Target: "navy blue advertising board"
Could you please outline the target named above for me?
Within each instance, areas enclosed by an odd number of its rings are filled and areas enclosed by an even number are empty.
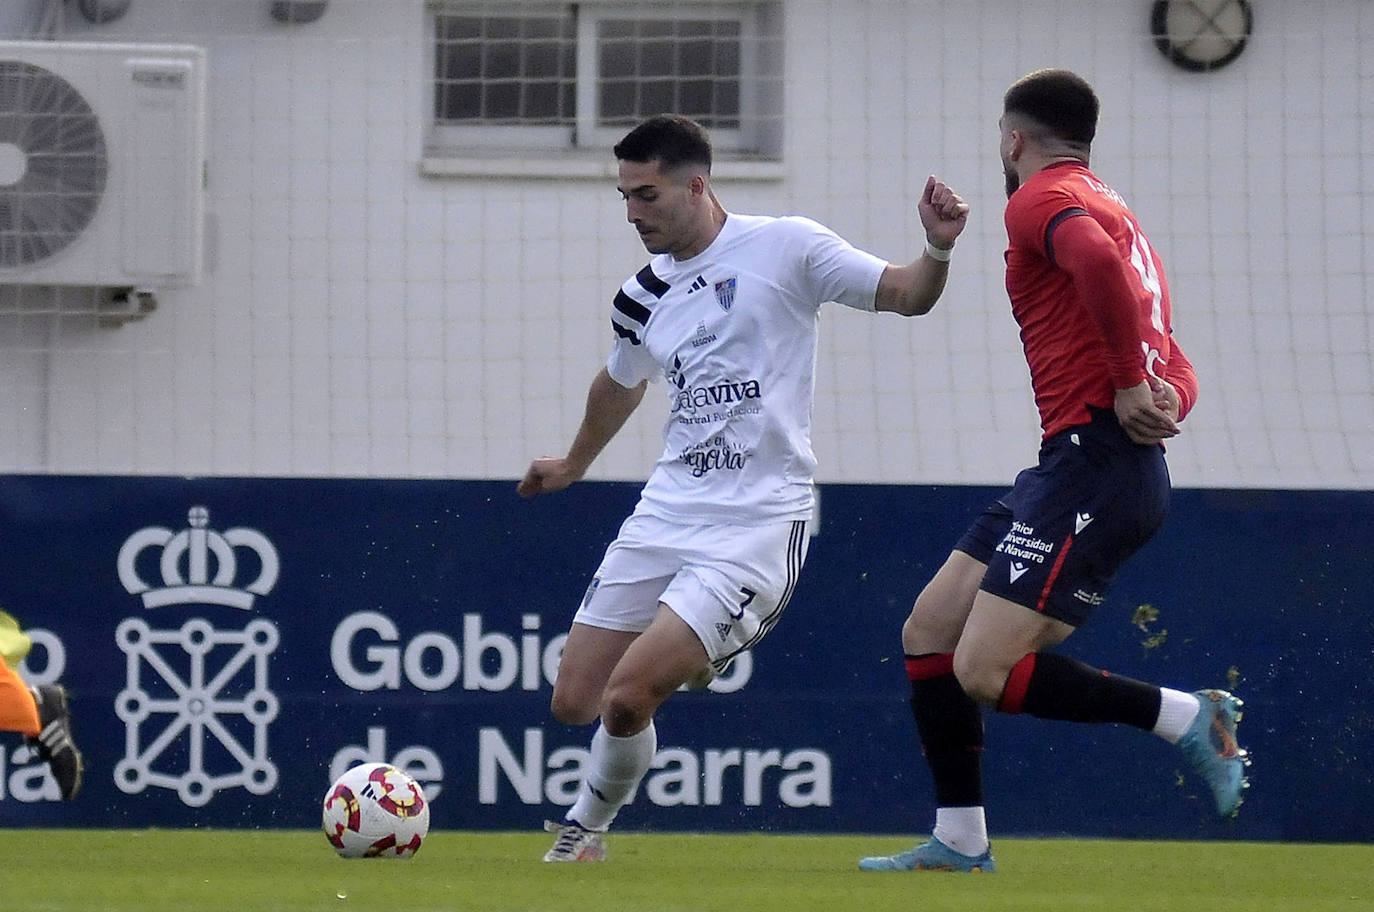
[[[18,735],[0,735],[0,826],[313,828],[331,776],[360,759],[387,759],[411,771],[429,791],[436,829],[534,829],[572,802],[591,732],[554,724],[546,709],[565,628],[605,545],[637,498],[637,484],[583,483],[552,497],[521,501],[507,481],[11,476],[0,478],[0,602],[35,638],[23,671],[35,682],[59,678],[70,687],[89,778],[78,800],[64,805]],[[1169,744],[1139,731],[988,715],[985,769],[993,834],[1346,841],[1373,840],[1374,713],[1369,671],[1374,650],[1374,492],[1181,490],[1164,531],[1132,561],[1094,618],[1063,649],[1112,671],[1182,688],[1232,686],[1247,702],[1241,740],[1255,756],[1250,793],[1237,821],[1214,820],[1208,797]],[[819,522],[797,595],[776,630],[708,693],[678,693],[658,715],[660,751],[643,787],[616,824],[620,829],[920,833],[934,815],[909,713],[898,633],[912,598],[995,488],[837,485],[822,487]]]

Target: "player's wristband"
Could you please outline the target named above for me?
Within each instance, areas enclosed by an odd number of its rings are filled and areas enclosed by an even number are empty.
[[[928,241],[925,248],[925,255],[930,258],[937,261],[946,263],[950,262],[952,255],[952,247],[948,248],[937,248]]]

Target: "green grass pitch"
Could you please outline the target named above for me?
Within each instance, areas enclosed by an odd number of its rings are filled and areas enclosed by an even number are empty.
[[[794,836],[755,834],[611,834],[605,864],[546,865],[540,859],[550,839],[542,833],[432,832],[414,860],[339,860],[318,832],[267,830],[34,830],[0,830],[5,872],[0,884],[0,909],[39,912],[238,912],[314,910],[400,912],[774,912],[899,910],[917,912],[1009,912],[1014,909],[1053,912],[1173,912],[1350,912],[1374,909],[1374,845],[1000,839],[993,844],[1000,872],[989,875],[859,872],[855,865],[859,856],[908,848],[910,839],[888,836]]]

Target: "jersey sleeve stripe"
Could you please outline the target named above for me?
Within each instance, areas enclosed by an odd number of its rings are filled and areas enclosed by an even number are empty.
[[[635,277],[640,285],[656,298],[661,298],[671,287],[653,273],[651,265],[646,265]]]
[[[1057,265],[1054,254],[1053,239],[1053,233],[1061,223],[1070,218],[1080,216],[1089,216],[1088,211],[1080,207],[1073,207],[1061,211],[1051,218],[1045,229],[1044,244],[1046,258],[1053,265]]]
[[[621,290],[616,295],[613,301],[613,308],[626,317],[642,326],[646,325],[651,314],[650,310]]]
[[[614,331],[617,336],[629,340],[633,345],[637,345],[641,344],[641,339],[632,329],[621,326],[614,318],[610,321]]]

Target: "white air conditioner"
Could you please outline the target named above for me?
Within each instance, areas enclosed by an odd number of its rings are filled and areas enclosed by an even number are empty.
[[[200,281],[204,227],[205,99],[206,66],[204,50],[194,46],[38,41],[0,41],[0,285],[137,287],[190,285]]]

